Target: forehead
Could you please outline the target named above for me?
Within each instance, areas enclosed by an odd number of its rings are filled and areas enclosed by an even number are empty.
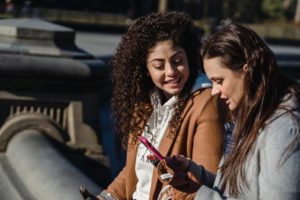
[[[216,57],[212,58],[205,58],[203,59],[203,63],[205,71],[210,72],[217,72],[221,70],[225,70],[227,69],[225,65],[223,64],[222,59],[221,57]]]
[[[226,66],[222,61],[222,58],[220,57],[215,57],[213,58],[204,58],[203,62],[204,66],[204,69],[209,79],[221,78],[228,76],[232,76],[236,75],[236,72],[234,72],[228,68]]]
[[[243,80],[244,78],[245,71],[244,70],[238,71],[234,71],[230,69],[229,68],[229,67],[225,65],[221,57],[217,57],[213,58],[208,58],[210,59],[204,58],[203,63],[205,72],[210,80],[227,79],[232,81],[238,79]]]
[[[158,53],[158,54],[162,52],[164,52],[185,51],[183,48],[177,45],[176,46],[172,40],[165,40],[163,41],[158,41],[153,47],[148,50],[148,55]]]

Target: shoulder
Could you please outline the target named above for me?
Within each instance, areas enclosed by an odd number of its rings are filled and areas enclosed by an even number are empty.
[[[207,120],[211,119],[216,120],[220,120],[224,122],[228,118],[228,110],[226,106],[220,100],[218,96],[212,96],[211,93],[211,88],[203,88],[194,92],[190,98],[188,103],[186,107],[198,120]]]
[[[287,112],[281,113],[275,118],[268,122],[262,132],[268,141],[281,144],[285,141],[288,141],[296,137],[299,131],[299,119],[297,119],[297,115],[299,118],[300,114],[299,111],[291,113]]]
[[[266,136],[270,139],[278,140],[280,141],[289,140],[289,138],[293,138],[296,137],[299,131],[300,113],[300,106],[297,102],[293,97],[289,97],[289,98],[282,102],[274,113],[266,122],[266,123],[265,127],[263,131],[268,133]]]
[[[191,94],[190,101],[192,101],[196,103],[202,103],[204,104],[215,99],[215,97],[211,95],[211,90],[213,89],[209,88],[201,88],[203,89],[199,89],[195,91]]]
[[[211,94],[212,88],[203,88],[194,92],[190,100],[195,106],[199,107],[199,104],[202,109],[208,108],[212,108],[215,110],[222,110],[223,114],[226,115],[228,114],[228,110],[226,104],[220,99],[218,95],[216,95],[212,96]]]
[[[291,191],[298,191],[299,185],[299,174],[300,172],[298,164],[300,160],[300,145],[299,122],[295,119],[295,115],[299,115],[299,110],[292,113],[288,112],[276,112],[281,114],[267,124],[258,137],[258,148],[260,168],[260,172],[261,182],[264,187],[272,188],[276,191],[277,189],[283,192],[288,190]],[[274,178],[274,173],[276,175]]]
[[[215,98],[211,95],[212,87],[211,82],[210,82],[205,74],[201,73],[197,78],[191,91],[191,95],[189,100],[190,102],[191,103],[199,105],[200,104],[204,105],[211,100]]]
[[[264,128],[261,132],[259,136],[260,142],[260,146],[266,153],[270,153],[274,154],[276,151],[278,155],[284,153],[287,148],[293,143],[295,145],[299,144],[299,134],[300,130],[299,128],[300,110],[289,111],[278,109],[268,122]]]
[[[187,108],[189,108],[195,111],[196,110],[200,111],[201,112],[205,109],[209,108],[213,108],[216,109],[218,105],[218,100],[217,96],[212,96],[211,93],[211,88],[202,88],[192,93],[189,99],[187,104]]]

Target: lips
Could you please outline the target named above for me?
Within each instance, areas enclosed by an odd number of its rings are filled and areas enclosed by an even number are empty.
[[[178,79],[174,79],[166,81],[164,82],[167,84],[178,84],[180,82],[181,78],[176,78]]]

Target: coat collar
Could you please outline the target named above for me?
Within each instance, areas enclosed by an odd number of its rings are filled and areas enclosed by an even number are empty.
[[[194,86],[192,88],[191,93],[193,93],[198,90],[200,89],[212,87],[212,83],[211,82],[206,75],[207,74],[201,73],[200,74],[195,81]]]
[[[181,113],[182,118],[185,118],[185,116],[190,109],[194,103],[194,101],[193,97],[201,92],[203,89],[211,87],[212,85],[211,83],[205,74],[201,73],[197,78],[195,81],[195,83],[191,91],[192,94],[184,109],[182,115]],[[159,148],[159,152],[160,151],[162,155],[167,155],[170,148],[175,140],[177,136],[177,134],[175,137],[165,136],[162,139],[161,144]]]

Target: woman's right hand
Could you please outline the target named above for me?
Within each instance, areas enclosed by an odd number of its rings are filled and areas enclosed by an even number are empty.
[[[167,163],[175,167],[178,171],[182,171],[187,172],[191,161],[190,159],[185,157],[181,155],[175,155],[171,157],[166,158],[168,159]]]

